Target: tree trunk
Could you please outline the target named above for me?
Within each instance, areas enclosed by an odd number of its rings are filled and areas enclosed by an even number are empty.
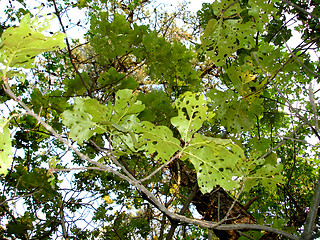
[[[199,189],[196,195],[191,202],[196,206],[197,211],[201,214],[204,220],[215,222],[219,222],[225,217],[235,200],[231,197],[229,195],[223,188],[217,186],[209,193],[203,194]],[[173,175],[177,177],[180,173],[181,185],[188,187],[191,189],[195,185],[197,181],[196,174],[193,170],[187,167],[184,163],[180,161],[176,161],[170,165],[170,169]],[[252,224],[257,222],[254,218],[240,203],[236,202],[230,212],[226,222],[223,223],[227,224],[231,224],[248,223]],[[234,240],[238,239],[241,235],[236,231],[232,230],[226,231],[217,230],[213,229],[214,234],[220,239],[224,239]]]

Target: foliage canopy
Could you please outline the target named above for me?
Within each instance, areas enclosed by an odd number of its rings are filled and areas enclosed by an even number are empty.
[[[7,20],[0,23],[1,110],[0,127],[0,169],[2,194],[0,198],[1,238],[6,239],[152,239],[312,239],[319,237],[319,205],[320,201],[318,101],[319,95],[319,60],[317,56],[319,44],[319,2],[302,1],[224,0],[205,3],[197,13],[189,12],[187,2],[182,2],[174,8],[155,0],[81,0],[76,3],[65,0],[43,1],[42,8],[28,9],[28,0],[19,0],[20,8],[11,3],[6,9]],[[69,32],[75,26],[84,34],[78,39],[74,38]],[[301,43],[293,47],[287,43],[294,36],[301,36]],[[70,11],[77,11],[84,16],[77,19],[68,19]],[[59,23],[60,31],[52,31],[54,23]],[[51,14],[42,15],[45,10]]]

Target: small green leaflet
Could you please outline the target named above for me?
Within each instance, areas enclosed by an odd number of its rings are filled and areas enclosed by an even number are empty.
[[[52,19],[44,18],[43,22],[39,21],[38,16],[31,20],[30,14],[26,14],[22,19],[19,27],[11,27],[6,30],[2,35],[0,41],[0,61],[6,68],[2,70],[5,77],[8,67],[21,68],[32,68],[34,65],[35,57],[43,52],[55,50],[59,47],[64,49],[65,45],[63,42],[65,35],[61,33],[56,33],[51,36],[45,36],[42,32],[49,29],[49,21]]]
[[[192,92],[186,92],[180,97],[176,100],[174,104],[178,111],[178,116],[171,118],[172,125],[176,127],[181,135],[182,139],[186,142],[190,140],[195,132],[201,128],[204,121],[211,119],[214,115],[214,113],[208,111],[207,101],[203,96],[191,93]]]
[[[203,193],[211,191],[215,186],[219,185],[228,191],[239,186],[238,182],[235,181],[231,178],[235,177],[235,169],[238,162],[243,160],[244,158],[243,150],[237,145],[226,139],[217,139],[203,136],[199,134],[195,134],[189,145],[182,151],[182,160],[189,159],[195,167],[197,174],[198,185]]]
[[[8,169],[11,165],[13,160],[12,155],[11,142],[10,137],[10,133],[8,127],[8,120],[0,118],[0,174],[4,174],[6,175],[8,171]]]

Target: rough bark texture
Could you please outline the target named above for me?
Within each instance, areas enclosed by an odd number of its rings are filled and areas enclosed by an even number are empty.
[[[194,198],[192,202],[196,207],[198,212],[202,215],[204,220],[218,222],[224,218],[232,205],[234,203],[234,199],[221,187],[217,186],[209,193],[204,194],[199,190]],[[184,163],[180,161],[176,161],[170,165],[170,169],[173,175],[176,179],[180,179],[181,186],[185,186],[191,188],[196,184],[197,180],[195,171],[187,167]],[[228,218],[229,220],[224,223],[233,224],[244,223],[248,223],[252,224],[257,222],[254,218],[240,203],[236,202],[230,213]],[[234,240],[238,239],[240,235],[237,232],[232,230],[228,231],[221,231],[213,229],[214,234],[221,239],[227,239]]]

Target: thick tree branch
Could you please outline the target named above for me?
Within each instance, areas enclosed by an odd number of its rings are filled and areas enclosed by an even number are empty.
[[[318,210],[320,202],[320,173],[319,171],[319,176],[314,190],[314,194],[312,199],[308,215],[307,216],[306,222],[304,227],[304,231],[302,235],[302,240],[308,240],[313,239],[313,232],[315,229],[315,222],[317,215]]]

